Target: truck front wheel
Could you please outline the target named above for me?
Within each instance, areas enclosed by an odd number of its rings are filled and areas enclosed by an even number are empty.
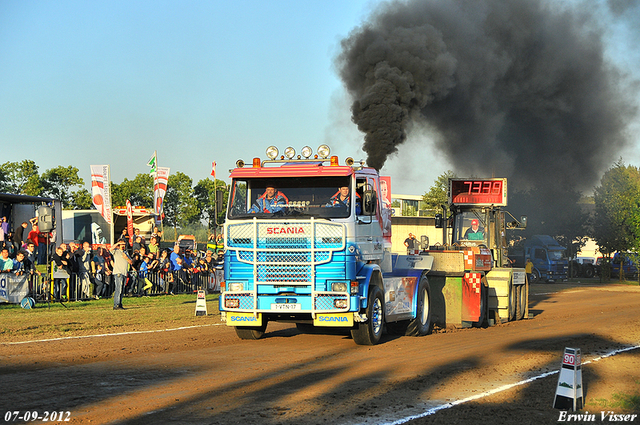
[[[431,333],[432,328],[430,304],[430,291],[427,278],[423,276],[420,281],[418,288],[416,312],[416,318],[411,321],[406,331],[406,335],[411,336],[423,336]]]
[[[247,340],[256,340],[261,339],[264,335],[266,328],[267,324],[265,321],[261,326],[253,327],[235,327],[236,334],[240,339]]]
[[[530,283],[540,283],[541,281],[541,275],[539,271],[540,270],[534,269],[532,272],[531,276],[531,280]]]
[[[383,294],[380,288],[376,286],[370,286],[368,296],[368,304],[366,310],[367,321],[363,323],[357,323],[351,333],[354,342],[359,345],[376,345],[380,340],[382,335],[384,319]]]

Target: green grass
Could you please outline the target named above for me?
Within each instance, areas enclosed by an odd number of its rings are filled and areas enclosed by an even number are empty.
[[[218,295],[206,295],[208,316],[195,316],[196,294],[185,295],[123,298],[124,311],[113,311],[113,299],[59,303],[38,303],[34,309],[26,310],[17,305],[7,304],[0,304],[0,342],[9,342],[83,335],[169,328],[215,323],[220,322],[217,303]]]
[[[636,412],[640,411],[640,394],[637,393],[632,395],[628,394],[614,393],[612,396],[611,400],[603,399],[598,399],[594,400],[596,405],[600,408],[605,409],[615,409],[620,411],[631,412]]]

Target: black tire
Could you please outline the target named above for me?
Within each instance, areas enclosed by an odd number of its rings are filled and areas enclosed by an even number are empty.
[[[509,304],[508,317],[508,321],[513,321],[516,319],[517,311],[517,286],[513,284],[510,277],[509,288]]]
[[[422,336],[430,334],[432,330],[431,312],[430,303],[430,287],[426,276],[422,276],[420,280],[418,288],[416,312],[416,317],[410,321],[405,334],[409,336]]]
[[[264,335],[266,328],[267,324],[266,322],[261,325],[263,326],[253,327],[235,327],[236,334],[240,339],[247,340],[256,340],[261,339]]]
[[[367,321],[363,323],[356,323],[354,329],[351,330],[352,337],[355,343],[359,345],[375,345],[380,341],[382,334],[384,322],[384,303],[382,290],[376,286],[371,286],[369,289],[367,307],[365,311]]]
[[[516,294],[517,301],[516,312],[516,320],[522,320],[525,314],[527,302],[526,297],[526,285],[517,285],[515,290]]]
[[[541,281],[541,276],[539,270],[535,269],[534,269],[531,274],[531,276],[532,278],[530,283],[540,283]]]
[[[580,265],[576,263],[575,262],[572,266],[572,269],[571,274],[572,278],[576,278],[580,276],[581,272],[580,267]]]
[[[595,272],[594,268],[591,264],[587,264],[584,270],[584,277],[587,278],[592,278],[595,276]]]

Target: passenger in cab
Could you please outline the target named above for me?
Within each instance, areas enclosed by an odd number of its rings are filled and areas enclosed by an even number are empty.
[[[344,186],[339,188],[338,192],[331,197],[329,201],[326,205],[328,207],[344,207],[350,211],[350,204],[351,200],[350,195],[350,190],[348,186]],[[356,193],[356,214],[360,214],[360,196]]]

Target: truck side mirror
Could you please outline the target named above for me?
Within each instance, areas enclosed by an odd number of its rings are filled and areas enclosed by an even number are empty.
[[[523,229],[527,227],[527,216],[521,216],[520,220],[521,226]]]
[[[377,200],[375,192],[371,190],[368,190],[363,192],[363,215],[374,215],[376,212],[376,208]]]
[[[435,214],[435,228],[443,228],[444,224],[443,214]]]
[[[428,250],[429,248],[429,240],[428,236],[424,235],[421,235],[420,239],[421,241],[420,243],[422,251],[423,250]]]

